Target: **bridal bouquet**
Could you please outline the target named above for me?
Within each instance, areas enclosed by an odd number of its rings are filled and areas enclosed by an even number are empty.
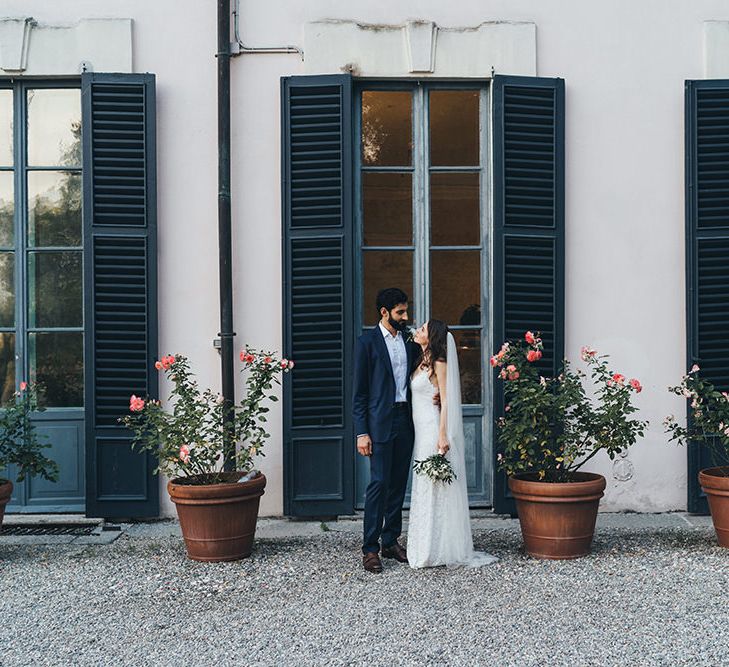
[[[451,484],[456,476],[450,463],[444,455],[440,454],[435,454],[423,460],[416,460],[413,468],[416,473],[422,475],[429,477],[432,481]]]

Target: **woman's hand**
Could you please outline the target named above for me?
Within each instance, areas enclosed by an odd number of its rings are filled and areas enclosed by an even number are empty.
[[[440,435],[437,446],[438,452],[439,454],[444,455],[449,451],[450,447],[447,437],[444,435]]]

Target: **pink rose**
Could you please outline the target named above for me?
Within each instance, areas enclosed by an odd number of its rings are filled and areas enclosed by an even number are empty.
[[[175,357],[171,355],[167,355],[162,357],[160,361],[156,362],[155,366],[158,370],[162,369],[167,370],[171,367],[175,360]]]
[[[498,365],[499,361],[496,356],[491,356],[489,362],[492,367],[496,367]]]
[[[28,385],[27,386],[27,382],[23,381],[20,384],[20,391],[22,392],[26,390]]]
[[[285,369],[288,368],[288,360],[286,359],[282,359],[281,364],[280,362],[281,368]]]
[[[592,358],[594,358],[596,354],[596,350],[588,346],[583,346],[581,349],[581,356],[582,360],[587,362]]]
[[[190,449],[188,445],[182,445],[179,450],[179,457],[181,461],[185,464],[189,463],[190,453]]]
[[[623,385],[625,378],[625,376],[621,374],[617,373],[612,376],[612,378],[613,382],[619,385]]]
[[[529,350],[526,355],[527,361],[531,362],[538,361],[542,356],[542,352],[538,350]]]
[[[639,381],[639,380],[634,378],[629,381],[630,386],[637,392],[635,393],[640,393],[642,390],[642,386]]]
[[[130,411],[135,412],[140,412],[144,409],[145,405],[145,401],[142,399],[134,395],[130,396]]]
[[[536,341],[536,337],[535,336],[531,331],[527,331],[525,334],[525,341],[530,345],[534,345]]]
[[[506,379],[507,375],[507,371],[504,369],[502,369],[499,375],[501,379]]]
[[[295,363],[293,360],[289,360],[288,362],[288,366],[289,370],[293,369],[295,365]]]
[[[699,371],[700,369],[698,365],[696,364],[694,364],[691,369],[690,373],[694,373]]]
[[[272,358],[270,356],[266,356],[264,359],[264,362],[268,364],[270,364],[272,362]]]

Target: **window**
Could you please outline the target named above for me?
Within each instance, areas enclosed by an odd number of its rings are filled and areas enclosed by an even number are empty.
[[[489,305],[488,240],[488,90],[484,85],[418,82],[363,87],[354,106],[359,113],[359,149],[355,154],[355,230],[359,251],[357,298],[359,315],[359,330],[376,325],[379,317],[375,307],[376,293],[384,287],[399,286],[410,295],[411,320],[418,324],[433,318],[444,320],[454,335],[459,355],[469,496],[474,503],[487,503],[491,500],[490,475],[490,408],[483,361],[491,326],[484,318]],[[356,503],[362,506],[367,479],[366,461],[358,459],[356,475]]]
[[[486,162],[487,92],[485,88],[449,88],[422,84],[408,89],[366,89],[361,92],[361,146],[359,162],[359,216],[361,276],[360,305],[362,327],[372,326],[379,320],[374,305],[377,292],[384,287],[399,286],[411,295],[411,316],[418,324],[433,317],[444,320],[452,330],[458,346],[461,371],[463,404],[482,405],[483,397],[484,304],[487,293],[485,235],[487,169]]]
[[[83,353],[82,220],[81,109],[80,90],[76,87],[47,86],[27,82],[0,89],[0,398],[7,400],[21,380],[30,379],[43,383],[46,408],[82,407],[83,403]]]

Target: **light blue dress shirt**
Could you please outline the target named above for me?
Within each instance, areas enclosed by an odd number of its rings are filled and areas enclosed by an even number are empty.
[[[394,337],[381,322],[379,326],[384,338],[390,359],[392,367],[395,384],[395,402],[407,402],[407,384],[408,380],[407,355],[405,341],[402,334],[398,331]]]

